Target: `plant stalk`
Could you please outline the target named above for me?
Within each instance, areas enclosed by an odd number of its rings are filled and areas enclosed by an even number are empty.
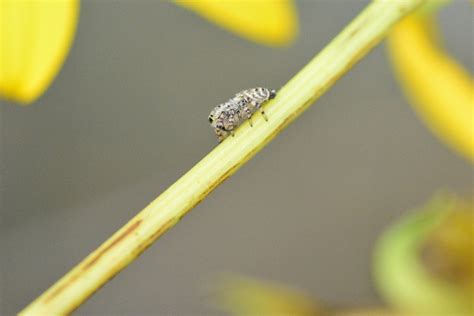
[[[206,197],[215,188],[234,173],[268,143],[305,110],[371,49],[378,44],[392,26],[425,0],[379,0],[371,3],[335,38],[279,91],[276,98],[268,103],[265,108],[269,121],[265,122],[260,115],[253,116],[254,125],[251,129],[247,123],[236,130],[235,137],[229,137],[219,145],[105,242],[22,311],[19,315],[65,315],[70,313],[102,286],[134,260],[158,238],[177,223],[189,211]]]

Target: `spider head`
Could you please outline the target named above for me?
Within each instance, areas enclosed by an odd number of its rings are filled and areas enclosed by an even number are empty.
[[[276,91],[275,90],[271,90],[270,93],[269,99],[274,99],[276,96]]]

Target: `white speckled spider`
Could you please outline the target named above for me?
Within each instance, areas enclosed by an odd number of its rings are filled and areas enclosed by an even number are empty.
[[[267,101],[276,97],[276,91],[267,89],[268,88],[257,87],[239,92],[233,97],[226,102],[215,107],[211,112],[208,118],[220,142],[226,138],[229,134],[233,135],[233,131],[246,120],[249,120],[249,124],[252,126],[251,116],[259,109],[265,120],[268,121],[262,106]]]

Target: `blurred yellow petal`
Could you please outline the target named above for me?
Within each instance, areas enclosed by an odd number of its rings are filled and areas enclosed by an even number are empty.
[[[8,98],[26,104],[34,101],[44,93],[60,69],[70,48],[76,28],[79,8],[79,0],[38,0],[34,1],[8,0],[0,0],[0,96]]]
[[[434,23],[430,18],[420,15],[414,15],[407,18],[394,28],[388,39],[388,48],[396,72],[400,82],[415,109],[434,133],[441,139],[462,155],[474,162],[474,85],[469,73],[448,56],[444,51],[435,41],[437,34]]]
[[[306,316],[315,316],[323,314],[323,310],[319,304],[300,291],[273,283],[260,281],[255,279],[240,277],[234,277],[228,276],[223,279],[219,285],[218,305],[233,315],[239,316],[258,315],[283,315]]]
[[[364,310],[349,311],[345,311],[337,312],[333,314],[330,315],[332,316],[419,316],[421,315],[416,315],[412,313],[400,312],[393,311],[386,309],[362,309]]]
[[[176,0],[176,3],[180,5],[196,12],[210,21],[243,37],[261,44],[276,46],[288,44],[295,38],[297,31],[297,20],[296,11],[292,0],[190,0]]]
[[[332,308],[324,306],[316,300],[301,291],[282,285],[267,281],[262,281],[250,278],[232,276],[228,276],[223,279],[219,285],[219,290],[220,294],[217,298],[217,304],[223,309],[230,314],[236,316],[266,315],[279,316],[326,316],[330,315],[335,316],[416,316],[413,314],[396,312],[383,308],[365,308],[361,309],[345,308]]]

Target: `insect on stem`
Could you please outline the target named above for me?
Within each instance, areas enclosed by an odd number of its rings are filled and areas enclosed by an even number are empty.
[[[217,106],[212,110],[208,118],[211,125],[214,129],[219,141],[221,141],[226,138],[229,134],[234,136],[234,130],[246,120],[248,120],[251,127],[253,127],[253,123],[251,119],[252,115],[259,109],[266,122],[268,119],[262,107],[262,105],[276,96],[276,91],[267,89],[267,88],[258,87],[241,91],[236,94],[230,99],[228,101]]]

